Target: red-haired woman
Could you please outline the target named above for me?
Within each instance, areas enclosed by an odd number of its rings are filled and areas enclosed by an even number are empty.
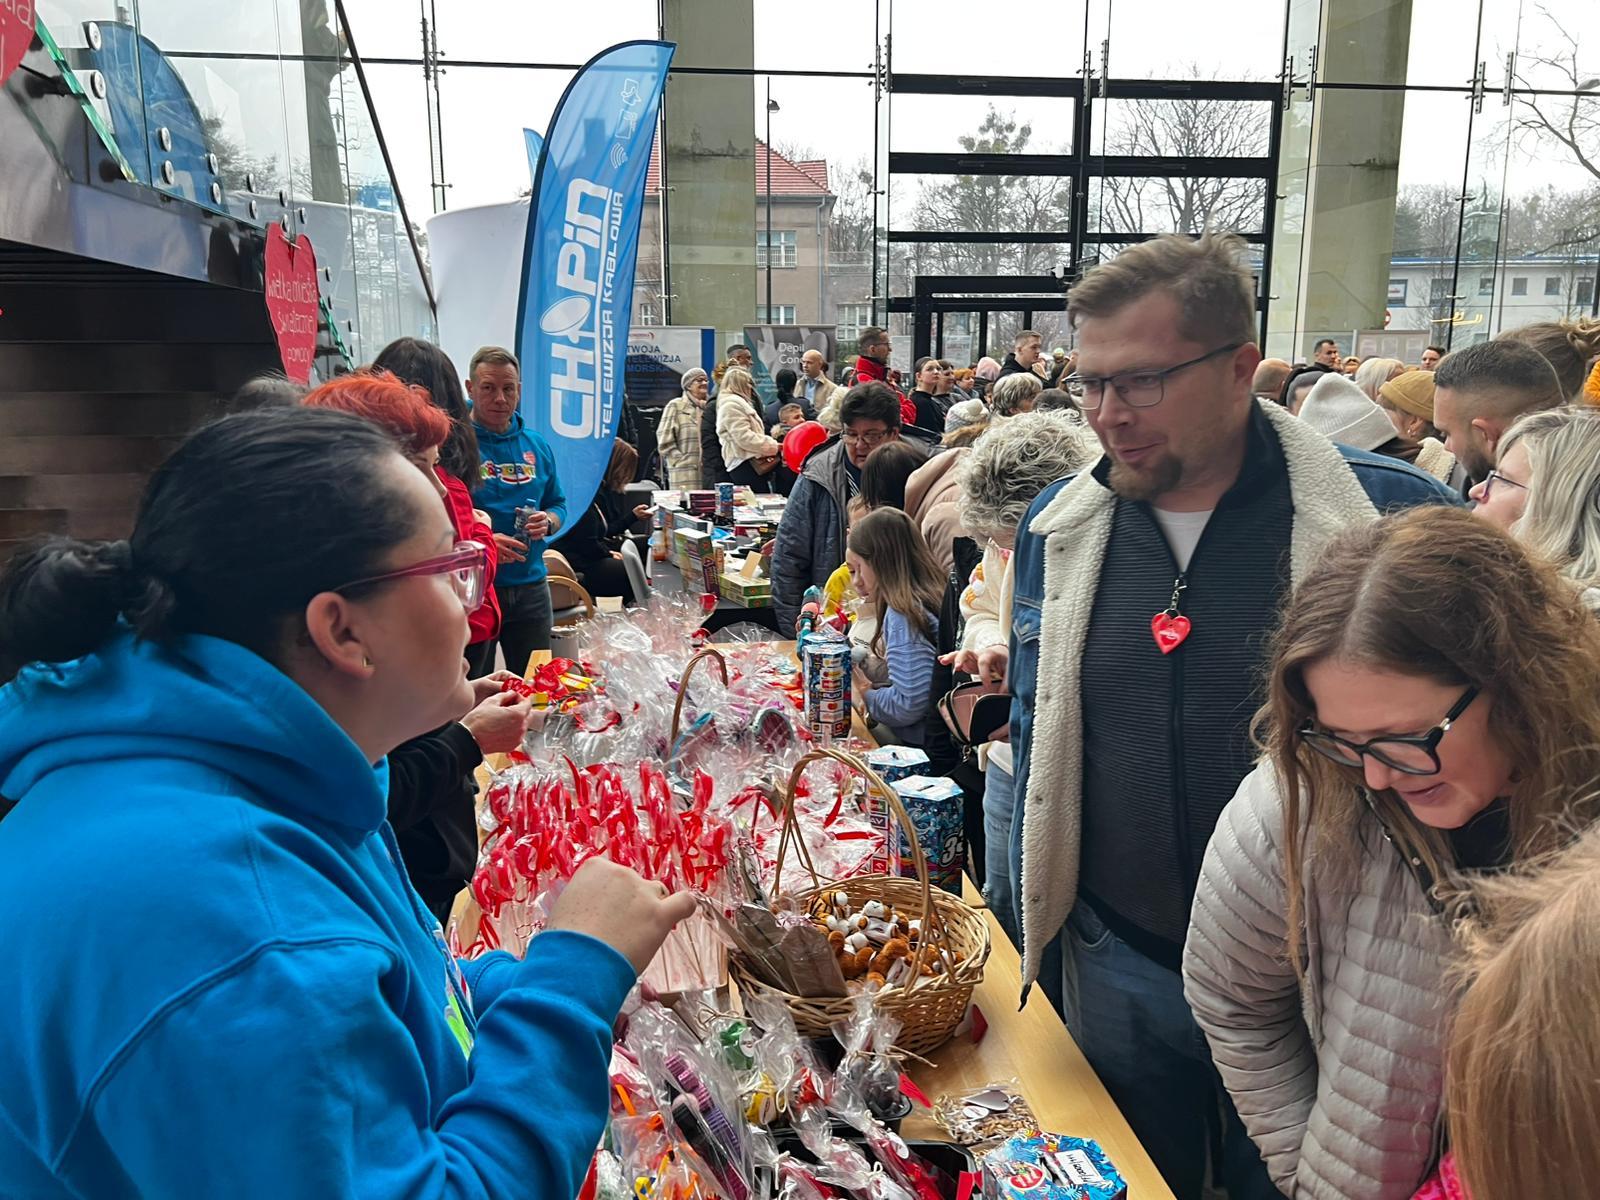
[[[485,755],[519,748],[532,704],[499,692],[506,675],[502,672],[474,681],[475,708],[454,722],[402,744],[389,755],[390,782],[388,815],[414,888],[441,923],[446,920],[455,895],[464,887],[476,863],[477,847],[474,796],[468,785],[472,772]],[[359,416],[387,430],[398,442],[402,452],[434,486],[456,526],[458,542],[479,540],[462,534],[449,486],[454,478],[438,469],[440,449],[452,431],[451,419],[430,403],[421,389],[409,386],[385,371],[357,371],[320,386],[305,397],[304,405],[336,409]]]
[[[470,492],[482,478],[478,444],[462,384],[462,375],[440,347],[421,338],[405,337],[388,344],[373,361],[373,369],[390,372],[402,382],[423,389],[433,407],[449,419],[449,433],[435,455],[434,469],[446,487],[446,505],[459,540],[473,540],[487,547],[488,558],[484,603],[469,616],[470,637],[466,653],[473,679],[493,672],[502,618],[499,599],[494,586],[498,554],[488,517],[474,506]]]

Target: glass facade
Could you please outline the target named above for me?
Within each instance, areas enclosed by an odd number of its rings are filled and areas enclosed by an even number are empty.
[[[885,324],[910,350],[1002,354],[1025,324],[1064,344],[1063,288],[1088,267],[1153,234],[1223,228],[1244,234],[1259,274],[1262,335],[1269,354],[1303,358],[1316,339],[1388,331],[1422,343],[1458,347],[1519,323],[1595,311],[1600,269],[1600,43],[1591,0],[1223,0],[1198,9],[1186,0],[993,0],[978,10],[951,0],[814,0],[802,10],[776,0],[601,0],[579,7],[498,1],[260,0],[225,10],[185,0],[41,0],[39,11],[70,58],[108,70],[118,141],[136,175],[187,201],[256,220],[302,220],[333,277],[329,290],[354,357],[368,357],[391,335],[428,329],[427,292],[397,207],[406,200],[416,233],[430,212],[516,200],[530,186],[522,129],[544,130],[573,72],[603,47],[634,37],[676,40],[636,281],[636,322],[711,326],[727,341],[761,310],[837,326],[843,352],[866,324]],[[199,126],[188,156],[162,148],[163,106],[191,103]],[[88,44],[90,23],[134,41],[96,49]],[[360,47],[371,106],[350,57]]]
[[[604,42],[662,35],[680,43],[664,115],[668,201],[646,216],[661,223],[638,281],[640,320],[712,325],[731,338],[744,314],[772,311],[836,325],[843,343],[872,322],[949,353],[1002,353],[1025,322],[1055,341],[1069,340],[1057,292],[961,290],[960,278],[1071,278],[1151,234],[1227,227],[1246,235],[1261,278],[1262,330],[1269,353],[1304,358],[1315,339],[1388,329],[1448,347],[1466,344],[1518,323],[1593,311],[1600,260],[1600,37],[1593,37],[1591,0],[1224,0],[1199,12],[1185,0],[1073,0],[1052,6],[997,0],[981,10],[940,0],[829,0],[800,14],[775,0],[601,0],[605,36],[597,36],[593,5],[571,16],[509,3],[453,4],[437,25],[438,147],[420,145],[426,123],[405,119],[410,147],[396,158],[406,192],[453,206],[509,200],[526,186],[519,131],[545,126],[567,75]],[[351,0],[352,23],[387,26],[377,108],[404,113],[425,92],[419,31],[407,53],[386,4]],[[826,195],[800,198],[761,177],[769,137],[775,158],[824,179]],[[696,148],[710,145],[724,155],[713,171]],[[726,302],[707,306],[694,291],[711,288]],[[703,220],[673,210],[711,206]]]
[[[259,227],[278,221],[291,236],[309,235],[316,251],[331,341],[342,344],[351,365],[368,360],[394,336],[431,332],[432,320],[425,270],[400,215],[400,191],[383,158],[376,118],[363,93],[350,44],[361,36],[343,27],[333,0],[258,0],[230,6],[175,0],[40,0],[37,20],[61,49],[61,62],[99,103],[107,148],[122,157],[134,182],[156,190],[164,200]],[[63,144],[57,156],[77,184],[102,187],[107,181],[76,171],[76,156]],[[387,119],[402,123],[404,112],[390,112]]]

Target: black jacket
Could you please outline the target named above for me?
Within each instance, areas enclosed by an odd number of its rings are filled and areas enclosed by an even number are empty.
[[[623,536],[627,534],[634,520],[631,506],[638,499],[634,494],[616,492],[603,487],[576,525],[555,545],[573,566],[580,571],[597,561],[610,558],[611,551],[620,549]]]
[[[722,451],[721,440],[716,427],[717,407],[722,398],[714,396],[709,399],[702,411],[700,435],[702,473],[700,488],[712,488],[716,483],[727,481],[729,477]]]
[[[1183,654],[1162,655],[1153,644],[1151,619],[1167,607],[1180,572],[1170,548],[1147,503],[1119,501],[1086,635],[1081,680],[1084,727],[1084,804],[1080,894],[1124,941],[1175,971],[1179,966],[1196,880],[1216,821],[1256,759],[1248,728],[1260,701],[1266,645],[1288,586],[1293,508],[1286,465],[1277,440],[1254,421],[1244,471],[1210,517],[1189,564],[1178,608],[1192,623]],[[1170,719],[1156,724],[1148,715],[1166,712]]]
[[[476,865],[478,850],[473,772],[484,758],[471,734],[461,724],[453,722],[402,744],[388,755],[390,777],[388,817],[413,887],[442,924],[447,918],[455,896],[468,883]]]
[[[813,403],[802,396],[779,397],[766,405],[763,410],[763,419],[768,430],[779,423],[779,410],[791,403],[800,405],[805,420],[815,420],[817,414]]]
[[[1032,374],[1030,368],[1022,366],[1015,357],[1015,352],[1007,354],[1002,364],[998,378],[1003,378],[1012,374],[1023,373]]]
[[[915,390],[908,395],[916,410],[915,426],[935,433],[943,432],[946,407],[940,400],[931,394],[920,390]]]

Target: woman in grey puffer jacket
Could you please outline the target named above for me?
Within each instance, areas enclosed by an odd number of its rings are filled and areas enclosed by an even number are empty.
[[[1281,1190],[1294,1197],[1408,1200],[1433,1168],[1444,1141],[1442,1041],[1454,998],[1452,912],[1463,878],[1552,850],[1570,830],[1593,820],[1600,769],[1600,629],[1558,577],[1532,562],[1514,542],[1461,510],[1429,509],[1382,520],[1339,536],[1294,592],[1276,641],[1261,727],[1268,758],[1242,783],[1211,839],[1196,896],[1184,962],[1186,994],[1237,1109]]]

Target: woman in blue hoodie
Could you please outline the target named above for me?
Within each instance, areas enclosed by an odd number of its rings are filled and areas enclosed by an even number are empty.
[[[590,863],[574,878],[523,961],[498,953],[467,963],[449,957],[437,925],[408,885],[385,817],[388,751],[406,739],[460,716],[472,703],[464,658],[468,609],[482,597],[482,554],[456,538],[434,490],[381,429],[345,413],[294,408],[230,417],[195,433],[150,480],[129,543],[50,541],[18,553],[0,575],[0,678],[18,672],[0,694],[0,794],[16,804],[0,824],[0,955],[9,965],[0,1012],[0,1192],[25,1197],[573,1197],[605,1120],[611,1024],[636,975],[693,903],[612,864]]]

